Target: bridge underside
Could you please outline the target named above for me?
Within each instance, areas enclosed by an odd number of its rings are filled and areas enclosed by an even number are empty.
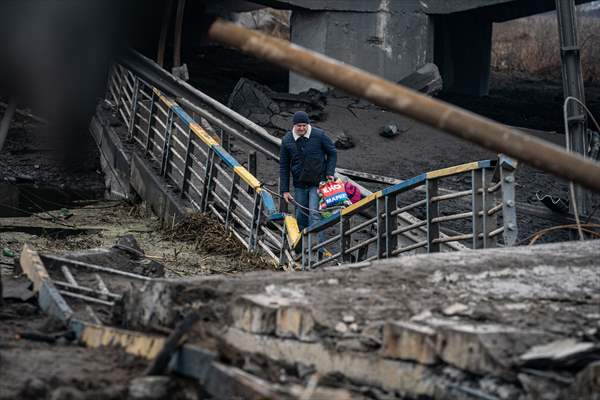
[[[324,2],[312,0],[255,0],[256,4],[293,10],[291,22],[291,40],[295,43],[394,81],[398,81],[428,62],[435,62],[440,68],[446,90],[462,94],[483,95],[488,93],[491,53],[492,24],[541,13],[555,9],[555,0],[520,0],[406,1],[398,2],[386,0],[360,1],[337,0]],[[297,93],[313,88],[326,89],[322,84],[292,73],[290,77],[290,92]],[[590,0],[582,0],[575,3],[584,3]],[[241,5],[249,2],[236,2]]]

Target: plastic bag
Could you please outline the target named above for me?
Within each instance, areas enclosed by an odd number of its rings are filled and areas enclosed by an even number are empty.
[[[318,193],[320,198],[319,205],[319,209],[323,210],[327,208],[338,206],[344,206],[352,204],[345,190],[345,186],[341,179],[338,178],[319,183]]]

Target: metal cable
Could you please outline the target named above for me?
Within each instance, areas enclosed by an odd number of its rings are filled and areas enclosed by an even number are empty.
[[[316,212],[322,214],[324,214],[333,211],[333,210],[337,210],[345,208],[344,206],[335,206],[329,207],[325,210],[312,209],[304,206],[295,201],[295,200],[292,196],[291,201],[291,202],[294,206],[307,211],[308,213],[312,212]],[[281,195],[263,186],[260,188],[275,196],[281,199],[287,200]],[[306,212],[302,212],[307,216],[310,216]]]
[[[567,108],[569,101],[574,101],[583,107],[595,125],[600,133],[600,126],[590,111],[585,104],[575,97],[570,96],[565,99],[563,106],[563,116],[565,128],[565,144],[567,151],[571,150],[570,135],[568,123],[568,112]],[[569,187],[570,195],[573,206],[573,211],[576,222],[578,229],[579,237],[581,241],[585,240],[581,227],[581,223],[579,214],[579,210],[577,208],[575,195],[574,184],[571,179],[569,182]]]

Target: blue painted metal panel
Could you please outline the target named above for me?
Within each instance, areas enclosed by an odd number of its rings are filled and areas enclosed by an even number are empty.
[[[306,228],[306,232],[314,232],[338,222],[339,220],[340,215],[340,211],[335,211],[331,216],[316,223]]]
[[[260,194],[261,194],[263,205],[263,209],[267,216],[272,216],[272,215],[277,213],[277,209],[274,201],[270,193],[269,193],[264,190],[262,190]]]
[[[483,160],[478,162],[478,167],[481,168],[490,168],[495,166],[495,161],[489,160]]]
[[[280,212],[277,212],[270,215],[269,218],[272,221],[279,221],[284,219],[285,218],[285,214]]]
[[[214,149],[216,155],[224,161],[229,167],[233,168],[237,166],[240,166],[240,163],[228,153],[223,149],[221,145],[215,145],[211,147]]]
[[[426,174],[422,174],[406,180],[404,182],[388,187],[383,190],[383,196],[390,195],[388,194],[398,193],[409,190],[424,183],[426,179]]]
[[[73,315],[72,310],[58,291],[54,286],[51,281],[45,280],[40,288],[38,296],[38,303],[41,309],[46,313],[53,316],[62,321],[68,322]]]
[[[194,122],[192,118],[178,105],[174,105],[172,108],[173,112],[177,114],[182,121],[184,122],[186,127],[190,127],[188,126],[193,122]]]

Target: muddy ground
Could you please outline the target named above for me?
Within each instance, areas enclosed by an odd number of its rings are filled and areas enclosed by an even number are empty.
[[[44,212],[26,217],[2,218],[0,230],[0,247],[18,255],[24,243],[30,243],[39,251],[57,254],[96,247],[109,247],[115,244],[118,238],[127,235],[133,235],[148,258],[159,262],[165,266],[166,277],[171,278],[217,273],[222,274],[235,273],[260,269],[275,269],[274,265],[266,259],[245,252],[230,234],[225,233],[219,224],[211,218],[205,217],[189,224],[165,227],[141,205],[132,205],[122,202],[99,202],[92,205],[66,210],[67,218],[61,216],[59,211]],[[0,260],[5,269],[10,269],[14,258],[3,255]],[[57,218],[50,219],[49,214]]]
[[[0,265],[4,281],[15,280],[14,260],[25,242],[30,242],[39,250],[54,252],[113,245],[119,236],[133,234],[148,257],[165,264],[167,276],[172,278],[216,273],[227,274],[257,269],[274,269],[270,263],[252,258],[236,249],[227,251],[231,239],[222,233],[216,246],[208,245],[194,235],[194,230],[203,231],[202,225],[166,230],[141,206],[118,202],[101,201],[105,189],[97,151],[91,138],[76,150],[45,136],[43,126],[19,115],[11,128],[5,148],[0,154]],[[92,398],[121,398],[129,381],[143,371],[145,362],[129,357],[118,351],[84,349],[68,343],[48,344],[19,340],[14,336],[22,330],[41,329],[46,320],[32,303],[10,303],[0,310],[0,398],[44,398],[39,389],[48,395],[64,386],[84,391]],[[430,170],[495,156],[487,151],[358,100],[333,92],[328,95],[325,117],[314,124],[326,130],[333,139],[342,132],[352,137],[356,145],[353,149],[339,151],[339,166],[404,179]],[[534,78],[493,74],[490,96],[479,98],[442,94],[440,98],[508,124],[546,131],[534,134],[562,146],[562,129],[561,110],[562,89],[559,82],[538,81]],[[192,82],[225,103],[229,93],[241,75],[244,62],[231,62],[230,53],[220,59],[217,51],[197,58],[190,66]],[[565,183],[536,169],[524,167],[519,169],[517,195],[519,201],[532,201],[537,190],[565,197],[567,192]],[[285,87],[286,73],[253,61],[252,78],[277,90]],[[521,238],[552,224],[521,214],[519,219]],[[277,168],[271,161],[259,157],[259,177],[275,188]],[[587,87],[587,97],[593,111],[600,111],[600,86]],[[379,128],[390,123],[398,124],[402,132],[395,139],[378,136]],[[85,162],[72,163],[67,155],[73,152],[85,154]],[[246,157],[234,141],[234,153],[241,161]],[[465,182],[449,181],[445,187],[459,189]],[[216,74],[223,60],[228,60],[229,68]],[[36,373],[42,383],[29,381]],[[546,238],[553,241],[565,237],[560,235]],[[209,59],[211,68],[203,68]]]
[[[142,376],[147,366],[148,361],[125,353],[121,349],[110,348],[92,349],[83,347],[65,338],[60,338],[54,344],[21,339],[19,335],[29,332],[53,333],[61,329],[60,325],[43,315],[34,302],[6,302],[0,309],[0,399],[5,400],[12,399],[35,400],[43,399],[64,400],[104,399],[109,400],[128,399],[131,381]],[[172,385],[171,398],[182,399],[195,399],[197,390],[191,382],[183,379],[174,378],[170,381]]]
[[[207,218],[175,227],[161,227],[156,218],[145,211],[143,206],[112,201],[71,208],[64,214],[56,210],[23,217],[0,218],[0,249],[4,250],[0,258],[0,269],[5,290],[27,282],[14,265],[24,243],[29,243],[40,251],[56,254],[99,247],[110,247],[122,236],[133,235],[148,258],[165,265],[165,277],[178,278],[218,273],[226,275],[251,270],[263,269],[272,270],[275,266],[269,261],[244,251],[234,238],[228,236],[214,220]],[[142,375],[148,361],[127,355],[118,349],[87,349],[62,339],[56,343],[50,344],[19,339],[18,335],[24,331],[53,332],[61,328],[52,327],[37,306],[34,298],[26,302],[8,300],[0,309],[0,399],[126,399],[131,380]],[[173,381],[175,399],[196,398],[196,391],[190,381]]]
[[[480,147],[363,101],[334,91],[329,93],[322,120],[315,121],[314,125],[325,130],[333,140],[341,134],[352,137],[355,147],[338,151],[338,167],[347,168],[406,180],[424,172],[483,159],[494,159],[496,154]],[[498,74],[494,74],[490,95],[482,98],[455,95],[442,93],[439,98],[510,125],[524,127],[527,133],[562,147],[564,143],[563,127],[561,118],[562,88],[559,83]],[[564,180],[524,164],[520,164],[516,176],[516,198],[518,202],[544,207],[536,198],[537,191],[568,200],[568,185]],[[536,232],[560,224],[554,221],[519,212],[519,241],[524,241]],[[273,162],[263,158],[259,160],[259,175],[262,180],[275,186],[278,170]],[[441,187],[457,190],[470,189],[470,180],[462,175],[442,180]],[[590,86],[587,93],[591,109],[600,111],[600,86]],[[395,123],[401,133],[392,139],[378,135],[383,127]],[[561,231],[542,237],[543,242],[569,240],[568,232]],[[233,153],[243,160],[245,156],[241,151],[236,155],[235,140]],[[381,189],[379,185],[365,184],[372,190]],[[594,205],[600,204],[600,200],[596,199]]]

